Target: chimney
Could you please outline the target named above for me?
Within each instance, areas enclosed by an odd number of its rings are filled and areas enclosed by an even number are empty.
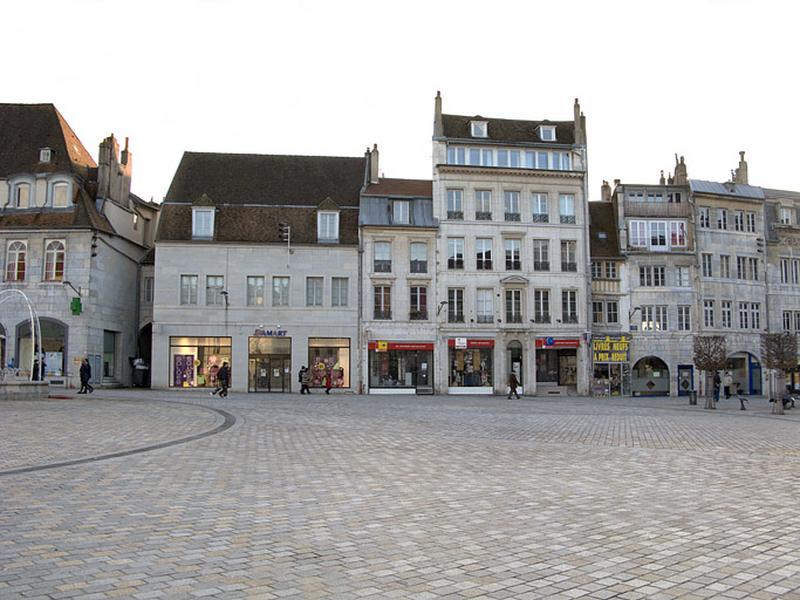
[[[442,112],[442,100],[440,91],[438,91],[435,100],[435,110],[434,119],[433,138],[444,137],[443,129]]]
[[[574,129],[574,133],[575,143],[578,145],[586,145],[586,122],[585,117],[581,111],[580,103],[578,98],[575,98],[573,107]]]
[[[674,185],[688,185],[688,180],[687,169],[682,155],[679,161],[677,153],[675,156],[676,164],[674,178]]]
[[[611,188],[607,180],[603,180],[601,187],[601,200],[605,202],[611,201]]]
[[[748,185],[748,166],[745,160],[745,151],[739,151],[740,158],[738,168],[735,170],[734,183]]]
[[[370,183],[375,184],[379,183],[379,152],[376,143],[373,148],[370,152],[369,162],[370,166]]]
[[[663,169],[660,172],[659,185],[665,185],[666,182]]]

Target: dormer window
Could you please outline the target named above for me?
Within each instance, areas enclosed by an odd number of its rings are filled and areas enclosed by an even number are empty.
[[[556,137],[555,126],[540,125],[539,128],[539,136],[542,141],[556,141]]]
[[[471,121],[471,133],[472,137],[487,138],[488,136],[487,126],[487,122],[483,121]]]
[[[15,208],[29,208],[30,204],[30,184],[26,183],[20,183],[15,186],[13,199]]]
[[[321,211],[317,213],[318,217],[318,241],[325,242],[339,242],[339,213],[332,211]]]
[[[393,216],[393,224],[409,224],[409,201],[405,200],[395,200],[392,202]]]
[[[192,229],[192,238],[209,239],[213,238],[214,232],[214,220],[215,212],[213,208],[193,208]]]
[[[52,151],[49,147],[45,147],[40,149],[39,160],[40,163],[50,163],[52,156]]]
[[[69,184],[64,182],[63,182],[53,184],[52,189],[52,206],[55,208],[64,208],[68,206],[69,202],[68,196],[69,188]]]

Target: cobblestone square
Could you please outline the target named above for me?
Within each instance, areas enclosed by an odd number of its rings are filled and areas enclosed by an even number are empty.
[[[686,405],[683,399],[609,399],[554,398],[513,401],[492,397],[232,395],[226,400],[193,392],[118,391],[62,400],[0,403],[0,598],[404,598],[519,598],[663,599],[674,598],[800,598],[800,409],[773,417],[765,400],[753,399],[747,412],[725,401],[716,412]]]

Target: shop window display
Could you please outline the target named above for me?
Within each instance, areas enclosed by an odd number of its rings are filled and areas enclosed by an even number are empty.
[[[231,368],[231,337],[170,337],[170,387],[216,387],[217,381],[217,373],[225,361]],[[235,375],[231,371],[231,381]]]
[[[450,369],[449,382],[450,387],[491,387],[493,383],[493,363],[492,359],[493,349],[461,349],[449,348]]]
[[[331,374],[333,388],[350,388],[350,338],[308,338],[308,354],[310,382],[310,387],[324,387],[324,378],[327,374]]]

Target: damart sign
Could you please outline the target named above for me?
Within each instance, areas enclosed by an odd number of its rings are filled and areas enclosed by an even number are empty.
[[[592,340],[593,362],[598,363],[627,363],[629,360],[629,339],[625,336],[613,337],[606,336],[605,338],[595,338]]]
[[[253,335],[257,337],[286,337],[288,332],[286,331],[288,330],[270,329],[256,328]]]

